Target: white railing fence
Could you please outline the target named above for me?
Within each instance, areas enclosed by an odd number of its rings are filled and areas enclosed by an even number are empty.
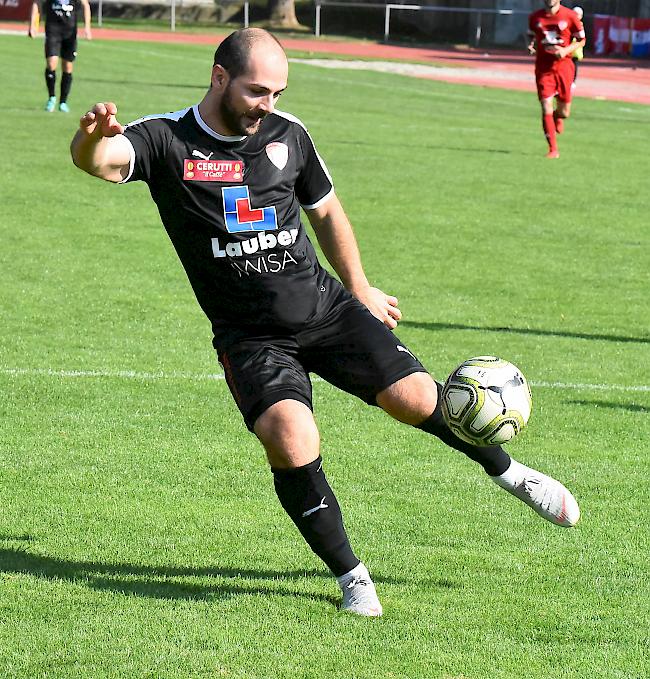
[[[482,17],[486,15],[515,16],[515,15],[528,16],[529,12],[511,9],[495,9],[460,7],[445,7],[408,4],[386,4],[338,1],[334,0],[315,0],[315,23],[314,34],[319,37],[322,33],[322,12],[324,7],[358,8],[365,9],[384,9],[384,40],[388,41],[390,37],[391,16],[397,11],[452,13],[469,14],[475,17],[474,39],[475,45],[479,45],[483,29],[482,23]]]
[[[497,9],[462,7],[435,6],[411,4],[390,4],[355,2],[350,2],[339,0],[315,0],[315,17],[314,32],[315,36],[321,36],[323,32],[323,10],[326,8],[379,10],[383,12],[384,18],[383,36],[385,41],[389,41],[391,34],[391,22],[399,12],[448,13],[466,15],[470,24],[470,37],[476,47],[480,44],[485,25],[485,17],[490,15],[505,17],[521,16],[523,25],[523,17],[528,15],[527,11],[512,9]],[[173,33],[176,29],[177,10],[200,4],[215,6],[208,0],[167,0],[170,11],[170,29]],[[248,0],[218,0],[217,6],[239,5],[243,10],[243,26],[248,28],[250,20],[250,4]],[[120,1],[118,0],[98,0],[97,19],[98,26],[102,27],[104,18],[104,6]],[[152,0],[139,0],[138,4],[153,4]]]
[[[249,27],[250,7],[248,0],[242,2],[238,0],[219,0],[218,5],[243,5],[243,27]],[[181,8],[190,4],[181,0],[170,0],[170,31],[176,31],[176,17],[177,7]],[[104,0],[98,0],[97,21],[97,26],[102,27],[103,23],[104,7]],[[110,0],[106,3],[110,5]],[[166,4],[162,2],[160,4]]]

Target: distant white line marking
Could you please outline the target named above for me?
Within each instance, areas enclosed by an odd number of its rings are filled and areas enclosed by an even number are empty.
[[[143,372],[128,370],[105,371],[101,370],[57,370],[49,368],[30,368],[0,367],[0,374],[5,375],[45,376],[67,378],[100,378],[146,380],[172,380],[205,381],[214,380],[218,381],[226,379],[222,373],[204,374],[181,372]],[[573,383],[538,381],[532,381],[531,386],[535,388],[550,388],[572,390],[618,391],[627,392],[650,392],[650,385],[630,385],[595,383]],[[322,382],[320,377],[312,377],[313,382]]]
[[[538,388],[550,388],[583,390],[599,390],[641,392],[650,392],[650,385],[629,385],[607,384],[566,383],[558,382],[542,382],[531,382],[531,386]]]
[[[200,374],[180,372],[158,372],[154,373],[125,370],[111,371],[87,370],[62,370],[31,368],[0,368],[0,374],[36,376],[47,376],[69,378],[107,378],[149,380],[175,379],[196,381],[205,380],[225,380],[224,374]]]

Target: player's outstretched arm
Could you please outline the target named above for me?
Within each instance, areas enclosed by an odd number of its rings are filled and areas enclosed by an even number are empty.
[[[91,8],[88,0],[81,0],[83,10],[84,22],[84,34],[86,39],[90,40],[92,39],[91,24]]]
[[[34,0],[31,8],[30,17],[30,23],[28,31],[28,36],[33,39],[38,33],[39,28],[40,12],[40,0]]]
[[[111,102],[95,104],[80,120],[80,126],[71,143],[71,153],[74,164],[87,173],[105,180],[117,183],[127,177],[130,168],[131,150],[131,145],[123,135],[124,127],[116,120],[117,106]]]
[[[324,254],[340,278],[346,288],[368,307],[371,313],[391,329],[395,328],[402,315],[398,307],[398,299],[370,286],[363,269],[356,239],[351,225],[336,195],[332,194],[328,201],[317,208],[306,211]]]
[[[535,36],[534,32],[529,30],[524,36],[524,41],[529,55],[535,55],[536,53]]]
[[[554,45],[549,51],[554,54],[558,58],[563,58],[567,56],[570,56],[578,49],[585,46],[586,40],[583,38],[582,40],[573,42],[569,45],[565,47]]]

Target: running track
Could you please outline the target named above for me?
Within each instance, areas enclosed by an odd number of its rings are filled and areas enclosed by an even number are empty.
[[[406,47],[367,42],[337,42],[320,39],[282,39],[281,43],[288,49],[311,53],[314,57],[324,54],[379,60],[396,60],[430,65],[430,67],[414,69],[412,76],[489,87],[535,91],[532,58],[519,52],[495,50],[488,53],[474,49],[438,49],[418,47]],[[580,65],[576,95],[590,98],[622,101],[650,105],[650,60],[587,57]],[[93,28],[94,40],[108,39],[148,42],[187,43],[216,45],[226,34],[201,34],[137,31]],[[26,26],[16,23],[0,23],[0,32],[26,33]]]

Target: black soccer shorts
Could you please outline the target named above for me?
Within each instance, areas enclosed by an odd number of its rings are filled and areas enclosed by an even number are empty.
[[[72,62],[75,60],[77,53],[77,31],[75,26],[73,29],[46,26],[45,39],[45,57],[58,56],[67,61]]]
[[[228,385],[250,431],[258,417],[271,405],[285,399],[297,400],[312,409],[312,386],[308,373],[314,373],[342,390],[351,394],[371,405],[377,405],[375,395],[400,379],[416,372],[427,372],[421,363],[399,339],[361,303],[344,290],[340,301],[324,319],[296,333],[284,333],[275,329],[257,329],[244,335],[240,327],[232,333],[220,333],[214,343]]]

